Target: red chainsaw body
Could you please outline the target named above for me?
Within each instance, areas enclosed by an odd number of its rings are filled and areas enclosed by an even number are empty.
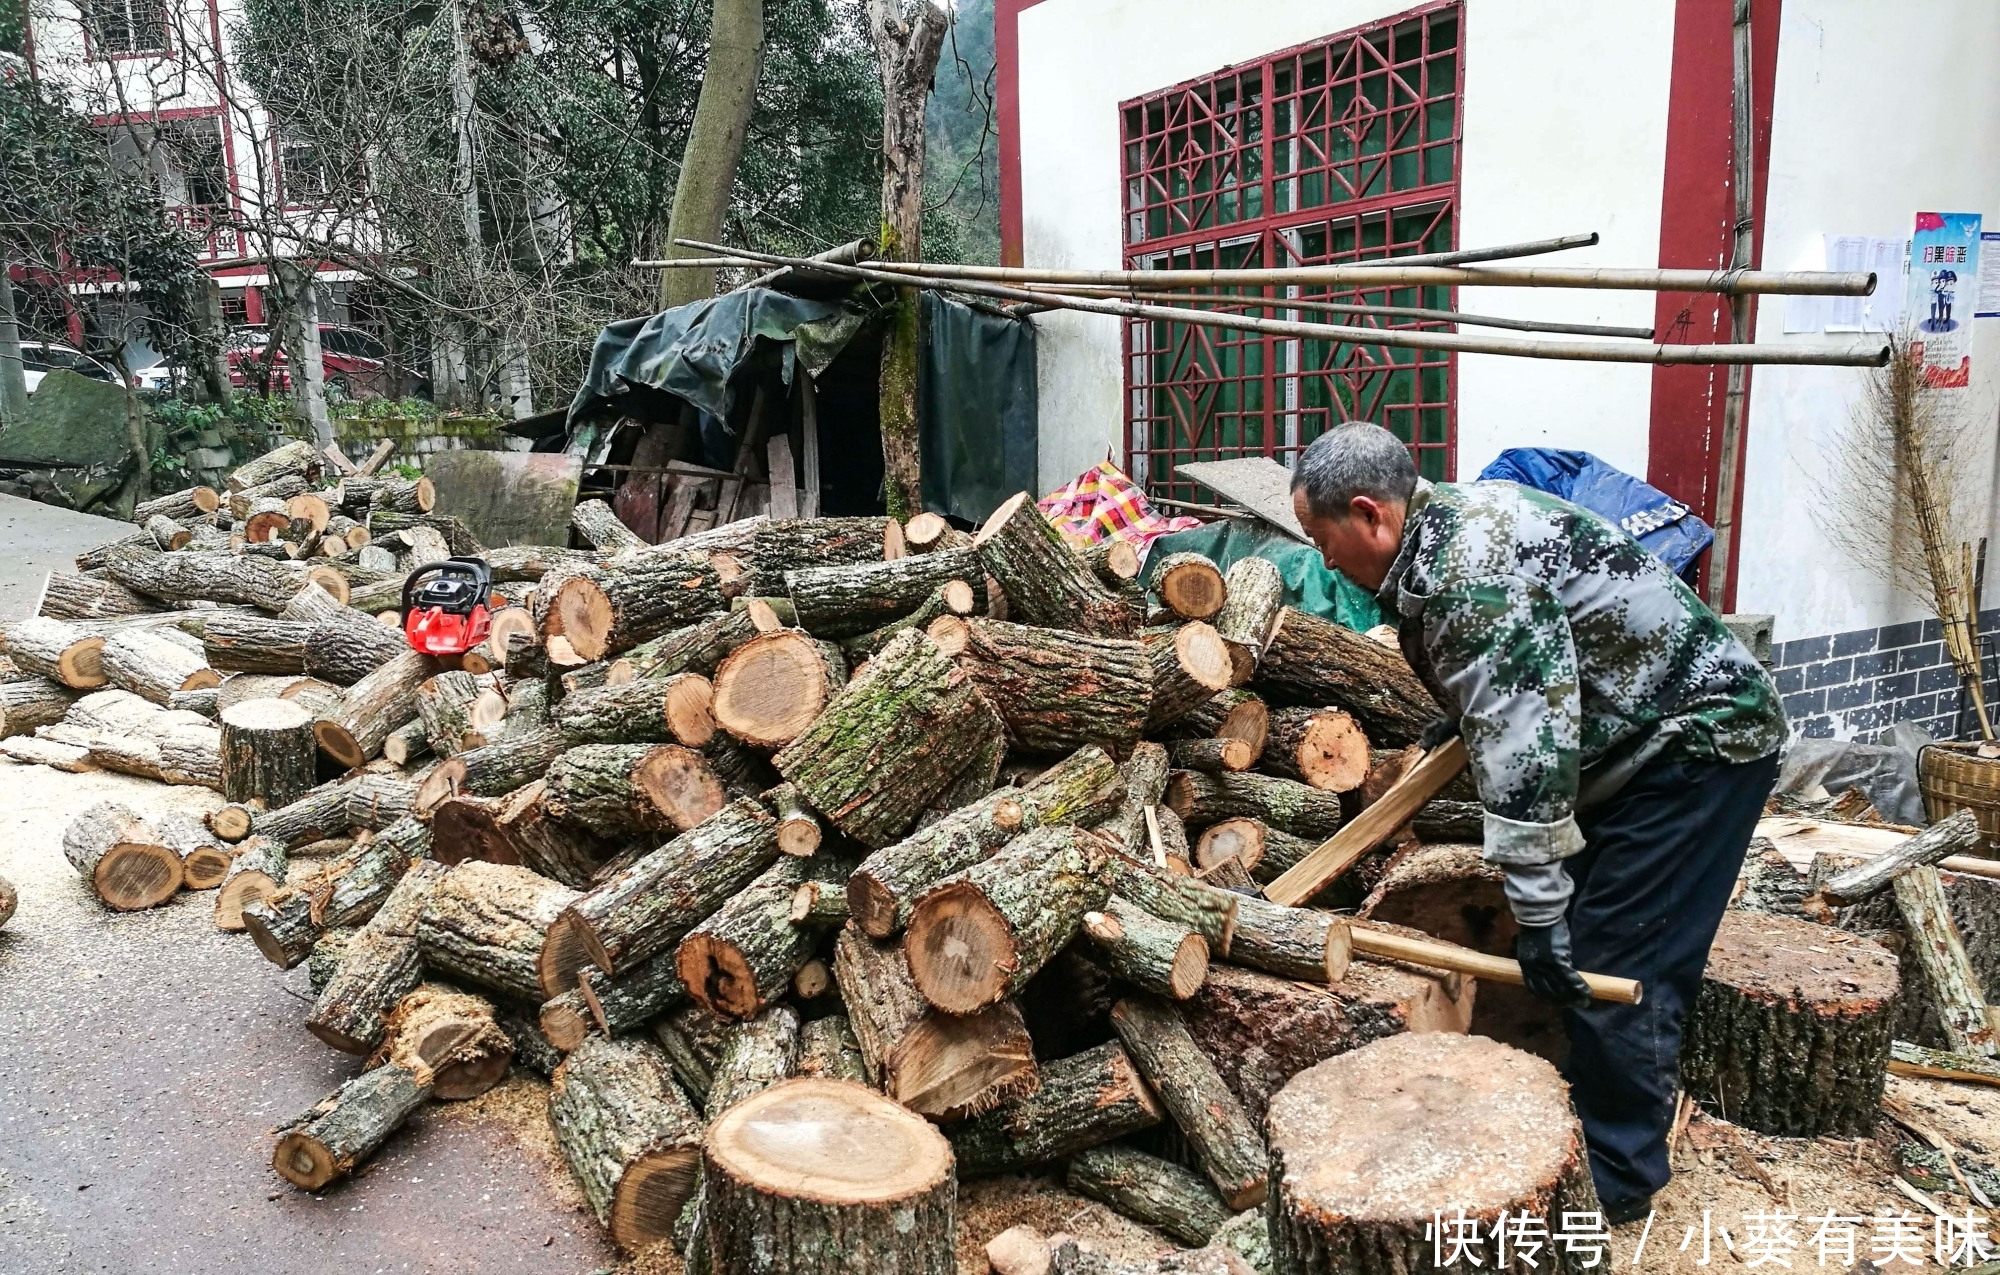
[[[491,617],[487,606],[480,604],[473,607],[469,613],[459,614],[439,609],[413,608],[405,614],[404,632],[412,649],[425,654],[438,655],[463,654],[486,640],[491,631]]]
[[[448,559],[420,569],[406,579],[402,593],[405,637],[412,649],[423,654],[446,656],[464,654],[488,639],[491,631],[491,571],[481,558],[467,556]]]

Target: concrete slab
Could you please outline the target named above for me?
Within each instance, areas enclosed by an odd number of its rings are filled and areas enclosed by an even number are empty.
[[[580,1275],[619,1262],[581,1203],[545,1132],[546,1087],[522,1077],[473,1104],[433,1104],[396,1135],[359,1176],[316,1197],[297,1191],[270,1170],[271,1132],[359,1070],[359,1060],[335,1054],[303,1030],[309,991],[304,969],[278,971],[243,936],[218,933],[211,922],[213,892],[187,894],[150,913],[112,914],[99,906],[61,855],[60,836],[70,814],[95,800],[118,799],[144,811],[211,808],[217,795],[106,774],[69,775],[0,760],[0,872],[20,889],[20,911],[0,934],[0,1271],[55,1275],[89,1272],[252,1272],[267,1275],[379,1272]]]
[[[72,560],[79,551],[125,536],[136,529],[128,523],[75,512],[11,496],[0,495],[0,622],[25,618],[35,613],[46,576],[51,570],[72,568]]]

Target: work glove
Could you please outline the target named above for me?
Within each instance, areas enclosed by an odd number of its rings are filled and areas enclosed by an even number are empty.
[[[1516,958],[1522,968],[1524,986],[1539,999],[1567,1009],[1581,1008],[1590,1002],[1589,987],[1572,965],[1570,932],[1566,921],[1559,920],[1548,926],[1521,926],[1515,942]]]
[[[1440,716],[1429,721],[1422,730],[1418,741],[1421,748],[1427,753],[1434,750],[1450,740],[1459,737],[1461,730],[1461,718]]]

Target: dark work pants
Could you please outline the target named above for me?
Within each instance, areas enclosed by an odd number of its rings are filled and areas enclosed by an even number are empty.
[[[1564,1015],[1571,1049],[1565,1071],[1584,1130],[1598,1195],[1607,1207],[1643,1198],[1664,1186],[1671,1176],[1665,1140],[1674,1115],[1683,1020],[1699,992],[1707,955],[1779,766],[1776,756],[1755,762],[1657,761],[1641,769],[1614,797],[1577,815],[1587,848],[1565,862],[1576,888],[1568,912],[1576,969],[1641,980],[1644,1000],[1636,1006],[1599,1002]]]

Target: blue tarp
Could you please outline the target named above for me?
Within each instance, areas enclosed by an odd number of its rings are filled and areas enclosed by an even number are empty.
[[[1713,541],[1713,531],[1685,505],[1648,484],[1612,466],[1588,452],[1539,448],[1506,449],[1477,476],[1479,480],[1504,479],[1566,499],[1617,524],[1679,574]]]

